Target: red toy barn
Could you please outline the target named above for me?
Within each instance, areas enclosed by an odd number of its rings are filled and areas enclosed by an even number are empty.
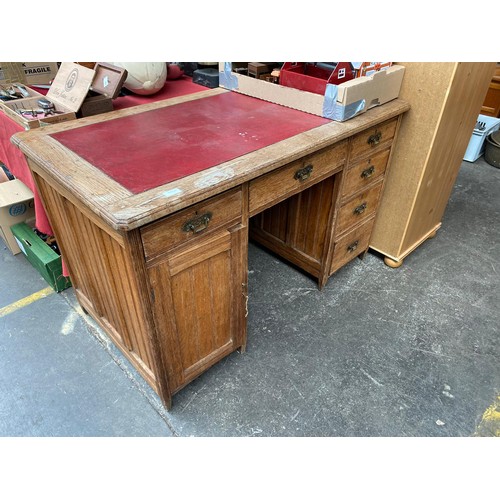
[[[351,62],[311,62],[285,62],[282,67],[280,73],[280,85],[291,87],[301,90],[324,95],[327,83],[338,85],[355,78],[355,72]]]

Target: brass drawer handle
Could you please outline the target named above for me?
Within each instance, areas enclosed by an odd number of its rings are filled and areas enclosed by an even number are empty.
[[[357,249],[359,242],[359,240],[357,240],[351,244],[347,247],[347,251],[351,253]]]
[[[367,207],[367,203],[365,202],[355,208],[353,212],[355,215],[359,215],[363,213],[366,209]]]
[[[294,179],[301,181],[301,182],[306,180],[307,179],[311,176],[313,170],[313,166],[312,165],[308,165],[296,171],[294,175]]]
[[[370,167],[362,171],[361,175],[362,176],[360,177],[365,179],[370,177],[375,171],[375,167],[376,166],[372,165]]]
[[[204,214],[187,221],[183,226],[182,229],[184,232],[188,232],[192,231],[194,233],[198,233],[204,230],[208,227],[208,224],[212,217],[212,213],[208,212]]]
[[[380,131],[376,131],[374,134],[370,135],[367,142],[370,145],[373,147],[379,144],[382,137],[382,132]]]

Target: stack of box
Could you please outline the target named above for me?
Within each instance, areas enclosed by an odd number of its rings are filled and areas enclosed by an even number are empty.
[[[19,179],[9,180],[3,169],[0,170],[3,175],[1,180],[0,178],[0,235],[9,250],[15,255],[21,251],[11,231],[11,227],[16,224],[23,222],[35,216],[33,194]],[[2,178],[5,182],[1,182]]]
[[[63,276],[61,256],[34,231],[34,220],[35,215],[33,193],[18,179],[11,180],[4,169],[0,167],[0,236],[14,256],[23,252],[30,263],[39,271],[42,276],[58,293],[72,285],[69,277]]]

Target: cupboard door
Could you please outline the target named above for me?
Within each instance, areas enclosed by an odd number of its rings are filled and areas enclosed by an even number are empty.
[[[246,227],[239,225],[229,230],[223,230],[192,245],[170,253],[162,261],[157,261],[148,269],[155,322],[160,341],[163,361],[167,371],[169,387],[172,393],[184,386],[218,361],[239,347],[244,347],[246,340],[246,326],[245,319],[247,274],[246,253],[247,238]]]

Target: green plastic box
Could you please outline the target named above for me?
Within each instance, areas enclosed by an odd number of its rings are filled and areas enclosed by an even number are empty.
[[[39,271],[42,276],[52,287],[57,293],[71,286],[71,282],[69,277],[63,276],[61,256],[53,250],[33,231],[33,228],[24,222],[11,226],[11,230],[21,250],[25,255],[29,262]]]

